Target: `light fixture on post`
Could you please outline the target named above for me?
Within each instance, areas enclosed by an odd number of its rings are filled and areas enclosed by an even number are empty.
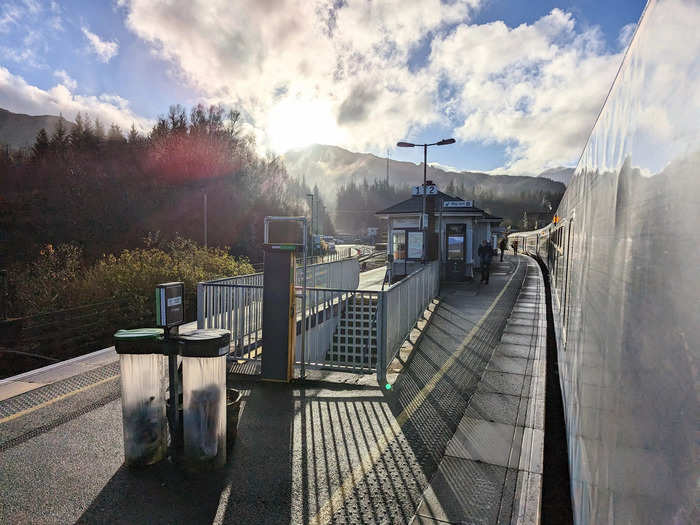
[[[425,263],[426,256],[427,226],[425,219],[426,209],[426,198],[427,160],[427,147],[436,145],[441,146],[455,143],[455,138],[450,138],[448,139],[443,139],[435,143],[423,144],[417,144],[406,142],[398,142],[396,147],[423,147],[424,151],[423,190],[423,197],[421,221],[421,229],[423,233],[422,262]]]

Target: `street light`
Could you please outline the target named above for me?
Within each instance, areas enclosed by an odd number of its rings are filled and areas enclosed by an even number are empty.
[[[406,142],[398,142],[396,147],[418,147],[422,146],[424,150],[424,168],[423,191],[423,201],[421,221],[422,229],[424,234],[423,239],[423,263],[425,263],[426,256],[426,251],[427,237],[426,233],[427,227],[424,220],[426,211],[426,188],[427,166],[427,147],[436,145],[441,146],[455,143],[455,138],[450,138],[448,139],[443,139],[435,143],[423,144],[417,144]]]
[[[311,198],[311,252],[311,256],[313,259],[314,253],[314,230],[313,226],[314,222],[313,223],[314,217],[314,194],[309,192],[306,196]]]

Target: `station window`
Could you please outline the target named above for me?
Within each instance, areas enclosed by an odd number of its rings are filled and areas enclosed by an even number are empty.
[[[393,255],[394,261],[400,260],[404,260],[406,257],[406,234],[405,230],[392,230],[392,239]]]

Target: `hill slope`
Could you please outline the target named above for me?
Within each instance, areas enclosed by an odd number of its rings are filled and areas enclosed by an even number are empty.
[[[469,199],[476,199],[476,205],[506,219],[513,224],[517,224],[524,212],[546,212],[556,208],[565,190],[565,184],[548,179],[544,174],[538,177],[506,175],[492,175],[485,173],[464,171],[460,172],[446,171],[437,167],[428,166],[427,179],[432,181],[443,191]],[[360,185],[365,178],[370,184],[374,179],[383,180],[387,175],[387,159],[364,153],[355,153],[336,146],[314,145],[305,148],[291,151],[283,156],[289,175],[300,179],[304,178],[308,186],[318,185],[321,195],[329,208],[340,210],[349,207],[347,203],[338,203],[337,196],[339,187],[352,181]],[[410,196],[409,186],[422,185],[423,171],[420,164],[390,160],[388,164],[389,182],[400,189],[404,199]],[[373,198],[374,205],[388,206],[396,202],[380,202]],[[370,215],[379,210],[368,208],[364,211]]]
[[[568,187],[575,170],[575,168],[571,167],[558,167],[556,168],[551,168],[540,173],[538,177],[548,178],[554,181],[560,182]]]
[[[35,116],[13,113],[7,110],[0,108],[0,144],[4,145],[8,145],[12,148],[30,147],[35,142],[36,136],[40,129],[44,128],[50,136],[53,132],[60,119],[68,131],[74,125],[62,117],[47,115]]]

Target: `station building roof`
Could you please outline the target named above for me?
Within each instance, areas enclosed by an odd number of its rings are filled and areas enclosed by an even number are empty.
[[[442,205],[446,202],[463,202],[466,200],[459,197],[451,196],[440,191],[436,194],[426,197],[436,201],[436,208],[444,215],[472,216],[484,221],[491,222],[500,223],[502,218],[494,216],[475,206],[455,208],[447,208]],[[423,195],[415,195],[410,198],[400,202],[383,210],[376,212],[377,216],[387,216],[401,214],[418,214],[422,213],[423,207]]]

